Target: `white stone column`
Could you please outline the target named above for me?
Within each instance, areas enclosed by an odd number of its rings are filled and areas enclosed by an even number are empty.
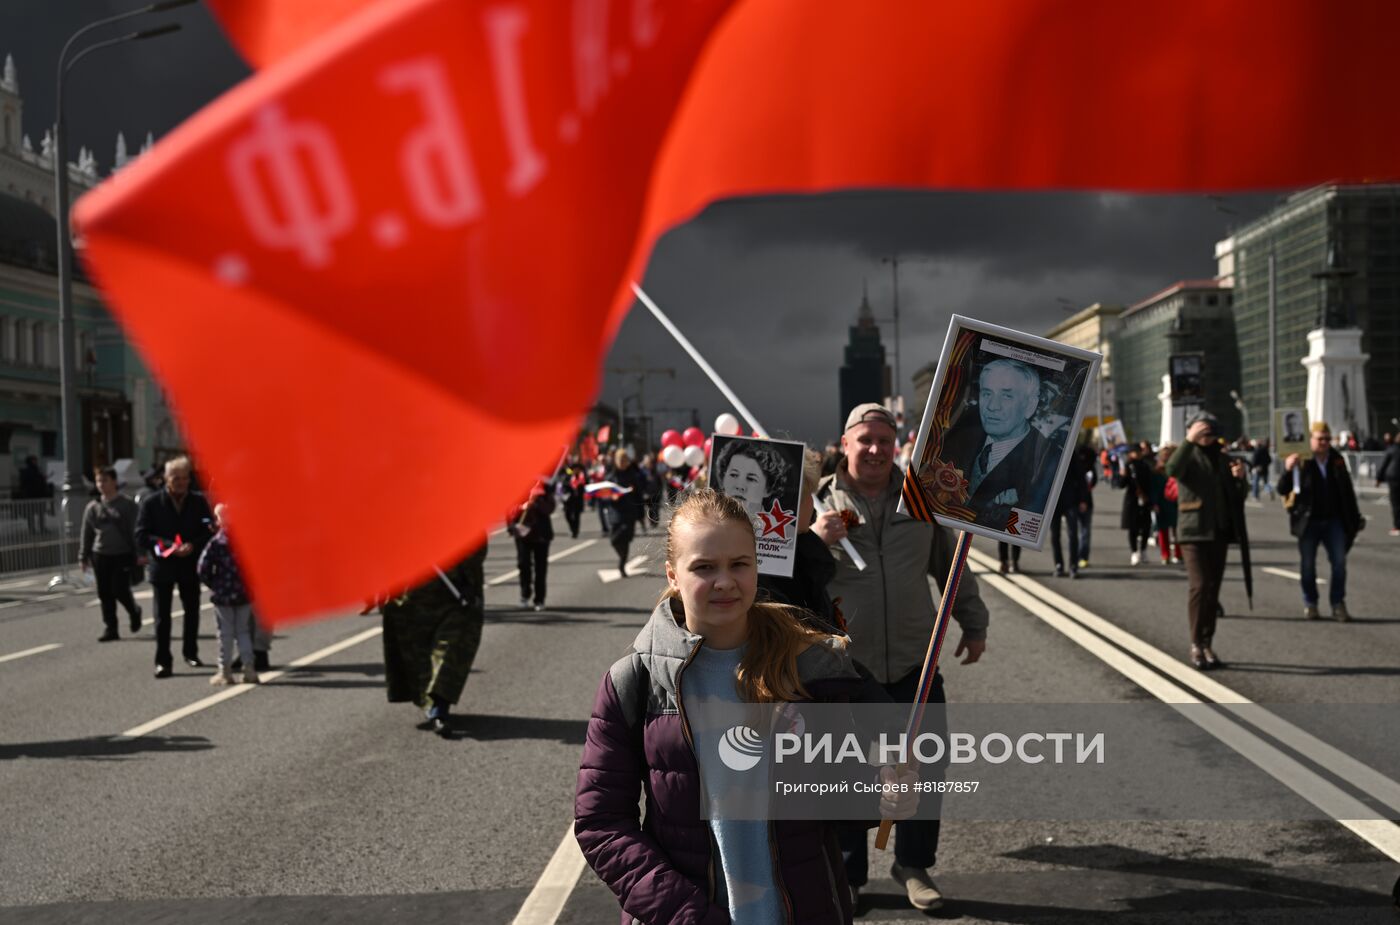
[[[1370,423],[1364,372],[1364,367],[1370,356],[1361,352],[1362,331],[1358,328],[1320,328],[1308,333],[1309,355],[1300,361],[1308,371],[1307,396],[1306,402],[1310,421],[1326,421],[1334,432],[1348,430],[1354,433],[1369,433]]]
[[[1178,444],[1184,439],[1185,421],[1188,415],[1195,412],[1196,406],[1182,405],[1178,406],[1173,405],[1171,395],[1171,374],[1163,374],[1162,379],[1162,391],[1158,396],[1161,406],[1161,423],[1159,434],[1158,447],[1170,444]]]

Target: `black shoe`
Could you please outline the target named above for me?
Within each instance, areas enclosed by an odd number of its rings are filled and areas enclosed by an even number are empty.
[[[625,578],[627,577],[626,566],[625,560],[619,560],[619,564],[618,568],[620,577]]]
[[[434,696],[430,705],[425,711],[425,718],[423,722],[418,724],[417,728],[426,731],[432,731],[442,736],[446,737],[450,735],[450,728],[448,724],[448,720],[450,713],[450,704]]]
[[[254,650],[254,662],[255,670],[259,672],[270,671],[270,661],[269,652]]]
[[[1204,671],[1211,667],[1207,661],[1201,648],[1197,646],[1193,645],[1190,651],[1190,661],[1196,669]]]
[[[132,633],[136,633],[141,629],[143,612],[141,607],[137,605],[135,610],[129,615],[129,628]]]
[[[116,630],[112,629],[108,629],[96,640],[101,643],[119,640],[119,636]]]
[[[1205,662],[1207,670],[1215,670],[1223,668],[1224,664],[1216,655],[1210,646],[1206,646],[1202,648],[1202,657]]]
[[[243,665],[241,656],[235,656],[229,667],[231,672],[238,672],[242,670]]]
[[[1063,564],[1057,563],[1054,568],[1054,577],[1065,577],[1065,570]]]
[[[169,666],[160,665],[155,667],[154,672],[154,678],[159,679],[169,678],[173,672]]]
[[[196,654],[195,656],[188,656],[184,659],[187,665],[192,668],[198,668],[206,666]]]

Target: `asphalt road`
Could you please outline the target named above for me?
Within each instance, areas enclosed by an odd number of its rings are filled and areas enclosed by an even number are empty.
[[[513,552],[504,536],[491,540],[486,636],[449,741],[418,730],[416,710],[385,702],[379,618],[348,615],[290,628],[273,646],[275,667],[318,656],[267,684],[210,704],[209,669],[178,669],[169,681],[151,679],[152,631],[99,646],[100,619],[87,593],[50,598],[38,587],[0,583],[0,811],[0,923],[327,922],[510,923],[528,900],[570,828],[575,775],[593,693],[608,664],[626,649],[660,591],[657,538],[640,538],[633,553],[650,557],[633,578],[603,581],[614,557],[588,516],[582,538],[555,540],[549,608],[541,614],[518,609]],[[1368,704],[1395,705],[1400,673],[1399,539],[1387,538],[1379,506],[1351,557],[1351,623],[1304,622],[1295,581],[1259,569],[1297,570],[1296,554],[1275,507],[1250,507],[1257,571],[1251,611],[1233,559],[1216,649],[1231,666],[1208,677],[1225,688],[1201,690],[1199,675],[1185,665],[1185,578],[1178,566],[1129,565],[1114,494],[1101,490],[1091,567],[1080,581],[1049,578],[1049,553],[1028,553],[1013,581],[984,572],[992,546],[978,541],[973,562],[993,614],[988,655],[974,667],[945,662],[949,699],[962,703],[1122,703],[1178,697],[1257,703],[1264,712],[1226,730],[1235,743],[1264,740],[1263,762],[1240,773],[1278,787],[1267,767],[1302,766],[1301,789],[1316,795],[1329,786],[1370,807],[1369,817],[1400,817],[1396,726]],[[1202,922],[1395,922],[1389,892],[1400,870],[1400,827],[1384,821],[1352,828],[1328,820],[1222,821],[1195,818],[1164,821],[946,821],[936,878],[951,900],[937,917],[973,922],[1175,922],[1186,910]],[[560,923],[614,922],[618,911],[611,894],[585,869],[556,916]],[[877,856],[861,921],[924,921],[904,905]],[[1339,710],[1309,714],[1313,704],[1355,704],[1356,722],[1337,721]],[[207,614],[200,653],[213,660],[212,614]]]

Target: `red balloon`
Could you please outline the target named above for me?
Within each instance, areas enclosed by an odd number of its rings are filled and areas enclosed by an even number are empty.
[[[668,429],[661,434],[660,442],[663,448],[670,446],[679,446],[684,448],[685,444],[681,434],[673,429]]]
[[[703,432],[698,427],[692,426],[685,430],[682,436],[685,447],[696,446],[702,446],[706,438]]]
[[[704,441],[703,446],[704,451],[708,457],[710,455],[712,447],[712,439],[707,437]]]

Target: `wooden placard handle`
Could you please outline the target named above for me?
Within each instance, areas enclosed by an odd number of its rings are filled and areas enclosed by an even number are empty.
[[[943,643],[962,576],[965,569],[973,534],[960,530],[948,576],[943,586],[943,590],[920,679],[916,700],[912,705],[907,731],[910,738],[914,736],[922,722],[922,718],[933,676],[936,671]],[[890,819],[881,819],[875,845],[878,850],[886,850],[894,821]],[[900,765],[897,772],[908,770],[906,765]]]

